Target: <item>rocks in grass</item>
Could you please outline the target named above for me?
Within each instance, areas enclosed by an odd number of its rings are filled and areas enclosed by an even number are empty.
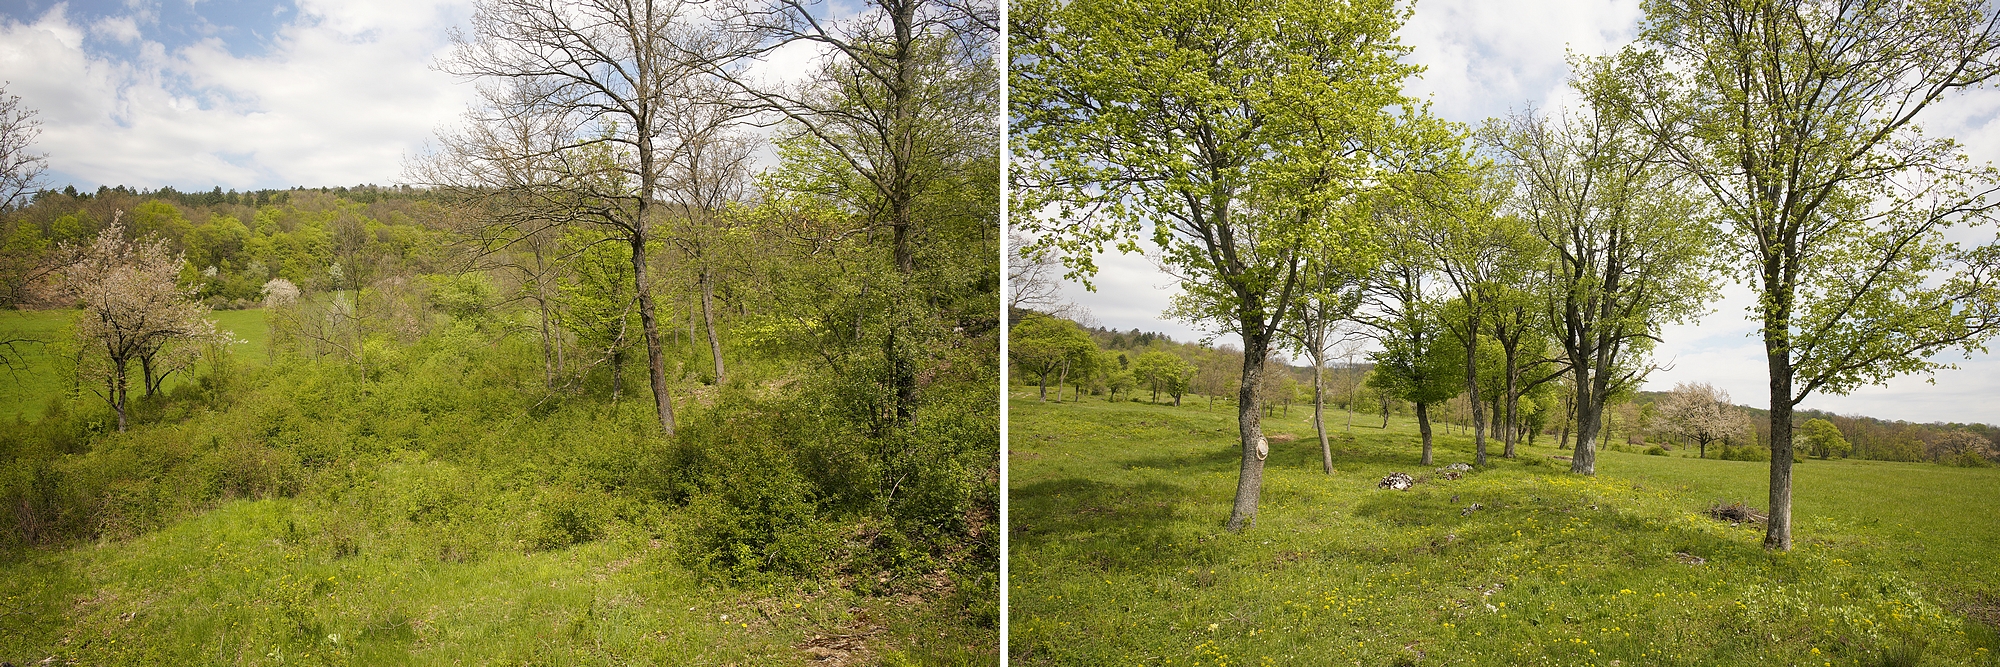
[[[1474,468],[1470,465],[1462,462],[1450,464],[1439,469],[1440,471],[1447,470],[1463,472],[1469,472]]]
[[[1483,504],[1477,503],[1473,503],[1461,511],[1461,516],[1468,516],[1474,512],[1484,508]]]
[[[1684,564],[1691,565],[1704,565],[1707,559],[1684,551],[1677,551],[1674,555],[1675,560]]]
[[[1378,488],[1394,490],[1406,490],[1414,486],[1415,481],[1410,475],[1400,472],[1395,472],[1383,478],[1378,484]]]
[[[1456,480],[1461,478],[1464,476],[1462,472],[1442,468],[1437,470],[1438,475],[1447,480]]]
[[[1754,507],[1738,502],[1726,504],[1718,502],[1706,511],[1707,515],[1718,520],[1729,521],[1734,524],[1747,523],[1758,523],[1768,519],[1768,515]]]

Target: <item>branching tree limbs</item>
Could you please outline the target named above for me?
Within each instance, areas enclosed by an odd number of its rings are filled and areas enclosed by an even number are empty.
[[[21,98],[7,93],[4,84],[0,84],[0,211],[10,210],[18,204],[24,195],[41,186],[41,177],[47,166],[47,155],[32,151],[31,147],[40,133],[40,121],[35,118],[37,111],[21,106]]]
[[[1545,252],[1546,312],[1555,329],[1571,375],[1577,436],[1572,457],[1572,473],[1593,474],[1597,441],[1607,400],[1644,376],[1643,353],[1656,341],[1660,324],[1695,315],[1711,290],[1709,276],[1708,228],[1701,223],[1700,208],[1680,192],[1679,182],[1656,160],[1660,146],[1603,104],[1613,73],[1584,61],[1576,85],[1589,103],[1583,110],[1551,118],[1528,111],[1488,125],[1483,142],[1502,157],[1519,182],[1516,207]]]
[[[1361,303],[1360,271],[1336,262],[1347,253],[1324,248],[1312,252],[1305,268],[1306,280],[1294,306],[1295,314],[1283,331],[1289,347],[1304,353],[1313,364],[1314,408],[1313,419],[1322,455],[1323,473],[1332,474],[1332,456],[1324,418],[1326,386],[1324,372],[1326,363],[1335,346],[1346,340],[1336,328],[1337,324],[1351,317]]]
[[[1771,461],[1766,548],[1786,551],[1791,545],[1792,416],[1796,405],[1814,392],[1844,393],[1860,386],[1948,366],[1932,356],[1952,347],[1975,352],[2000,329],[2000,292],[1994,289],[1994,246],[1968,248],[1944,241],[1946,228],[1990,222],[2000,171],[1970,164],[1952,139],[1925,137],[1915,121],[1931,105],[2000,76],[2000,15],[1978,0],[1927,2],[1807,2],[1803,0],[1649,0],[1641,41],[1618,56],[1619,106],[1665,146],[1662,155],[1707,194],[1722,217],[1737,276],[1755,288],[1769,372]]]
[[[758,41],[754,55],[794,46],[813,48],[819,55],[809,76],[793,86],[754,81],[745,72],[714,71],[745,97],[745,108],[776,118],[787,138],[788,163],[808,189],[844,206],[871,240],[880,231],[887,231],[890,273],[863,287],[880,306],[865,309],[872,318],[886,320],[879,336],[893,416],[882,426],[915,424],[922,383],[919,371],[940,345],[957,345],[952,325],[923,317],[938,309],[939,282],[953,280],[959,262],[925,254],[952,236],[953,219],[967,207],[951,203],[957,197],[982,198],[987,189],[977,174],[997,175],[999,72],[995,58],[998,7],[984,2],[940,2],[936,0],[870,0],[858,13],[838,19],[828,18],[822,4],[805,0],[731,0],[731,26]],[[960,322],[958,330],[985,329],[986,323]]]
[[[508,126],[528,141],[483,141],[466,157],[478,163],[435,185],[501,189],[526,198],[551,224],[586,223],[601,226],[629,248],[639,315],[648,356],[648,372],[661,429],[672,434],[674,418],[653,295],[649,252],[676,167],[684,164],[689,145],[706,138],[683,133],[676,120],[695,110],[733,102],[713,96],[710,74],[741,56],[740,44],[701,15],[695,3],[678,0],[596,0],[574,4],[540,0],[490,0],[475,10],[470,36],[456,36],[453,54],[438,65],[441,70],[492,86],[471,126]],[[506,138],[506,131],[472,129]]]
[[[1412,402],[1422,440],[1421,464],[1433,465],[1433,436],[1429,407],[1455,396],[1463,386],[1452,378],[1456,362],[1447,352],[1442,323],[1438,321],[1437,304],[1441,297],[1430,280],[1434,270],[1431,254],[1425,251],[1415,226],[1421,223],[1401,200],[1386,193],[1372,199],[1385,250],[1382,259],[1363,283],[1362,306],[1353,317],[1365,326],[1383,349],[1371,355],[1375,366],[1366,383],[1382,394],[1385,428],[1390,397]]]

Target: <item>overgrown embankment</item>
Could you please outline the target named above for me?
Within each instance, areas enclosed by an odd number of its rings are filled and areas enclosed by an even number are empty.
[[[568,664],[803,664],[821,658],[895,664],[991,664],[997,647],[997,481],[992,379],[974,363],[927,386],[928,408],[908,430],[882,434],[857,425],[845,403],[852,388],[786,371],[786,364],[743,360],[725,386],[686,385],[680,434],[662,437],[642,391],[611,402],[604,386],[554,394],[539,388],[542,369],[531,342],[470,326],[451,326],[378,358],[371,368],[283,355],[267,366],[216,367],[143,407],[131,432],[111,432],[103,409],[81,399],[36,422],[16,421],[0,434],[1,493],[8,509],[0,527],[0,658],[22,665],[52,656],[76,664],[406,664],[558,662]]]

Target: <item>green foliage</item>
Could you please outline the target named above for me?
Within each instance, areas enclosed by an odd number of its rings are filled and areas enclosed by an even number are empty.
[[[430,293],[433,304],[441,311],[458,321],[476,324],[487,318],[497,298],[496,290],[484,274],[474,272],[451,276],[439,275],[429,277]]]
[[[1065,319],[1035,315],[1014,323],[1009,333],[1010,343],[1009,350],[1011,362],[1026,372],[1036,375],[1042,387],[1048,385],[1050,378],[1073,366],[1094,362],[1096,358],[1097,348],[1090,338],[1072,322]]]
[[[1175,399],[1175,404],[1179,404],[1181,396],[1186,392],[1195,375],[1196,368],[1181,356],[1170,352],[1155,350],[1140,354],[1132,363],[1132,374],[1141,386],[1151,390],[1157,403],[1157,395],[1163,391]]]
[[[1719,456],[1722,460],[1737,461],[1747,461],[1766,462],[1771,460],[1771,454],[1769,449],[1752,445],[1737,446],[1733,445],[1726,445],[1719,450]]]
[[[1825,419],[1810,419],[1803,425],[1800,438],[1807,454],[1823,459],[1832,458],[1844,458],[1853,450],[1839,429]]]

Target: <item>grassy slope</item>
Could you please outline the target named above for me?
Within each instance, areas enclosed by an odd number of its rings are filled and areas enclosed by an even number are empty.
[[[42,344],[23,344],[17,347],[26,359],[27,366],[8,377],[0,372],[0,421],[12,421],[18,416],[32,421],[42,415],[48,396],[60,394],[68,388],[69,382],[60,369],[60,365]],[[261,364],[266,360],[265,348],[268,331],[263,310],[215,311],[214,316],[221,328],[234,334],[240,341],[234,348],[234,357],[242,363]],[[67,322],[76,312],[65,310],[38,311],[0,310],[0,331],[46,342],[54,341],[65,334]],[[168,390],[192,380],[192,374],[182,373],[169,378],[166,386]]]
[[[925,646],[953,628],[926,614],[893,609],[889,602],[812,586],[756,593],[708,587],[679,567],[660,545],[630,530],[562,551],[530,553],[502,549],[464,562],[442,561],[422,549],[447,538],[435,534],[364,531],[358,555],[339,557],[323,540],[288,540],[288,525],[307,524],[327,515],[301,500],[236,501],[165,530],[121,543],[15,555],[0,565],[0,599],[10,616],[0,623],[0,657],[30,665],[44,655],[61,655],[83,664],[374,665],[529,664],[807,665],[812,657],[796,647],[818,636],[878,632],[870,647],[892,664],[979,664],[968,659],[991,647]],[[949,641],[979,641],[954,634]]]
[[[525,546],[550,488],[519,470],[500,476],[493,468],[556,469],[563,458],[592,455],[554,446],[555,437],[595,443],[602,433],[530,433],[550,446],[539,452],[482,454],[495,464],[482,467],[431,458],[420,449],[311,472],[297,497],[234,498],[132,537],[54,548],[0,548],[0,661],[32,665],[51,655],[90,665],[225,664],[421,665],[517,664],[800,665],[804,664],[979,665],[997,661],[997,630],[974,626],[951,605],[904,597],[861,596],[834,582],[780,581],[761,588],[724,588],[693,573],[674,552],[685,522],[677,509],[661,510],[636,521],[612,520],[597,540],[551,551]],[[221,323],[246,341],[234,356],[241,364],[264,364],[261,311],[218,312]],[[406,416],[411,424],[374,424],[382,434],[406,427],[451,438],[464,430],[442,425],[486,417],[461,415]],[[168,447],[152,438],[104,437],[98,449],[142,452]],[[636,403],[600,427],[607,432],[650,419]],[[0,418],[40,407],[0,395]],[[532,419],[516,415],[492,428],[546,430]],[[30,322],[55,330],[59,313],[30,313]],[[185,427],[207,433],[203,424],[229,415],[199,413]],[[810,649],[830,646],[840,662],[815,662]],[[494,443],[444,443],[425,436],[421,444],[474,449]],[[420,517],[425,507],[449,507],[447,518]],[[171,480],[132,490],[150,497]],[[51,388],[27,384],[26,396]]]
[[[1374,484],[1392,470],[1421,474],[1414,425],[1400,418],[1386,430],[1356,425],[1354,440],[1335,440],[1336,474],[1324,476],[1305,410],[1265,421],[1267,432],[1298,434],[1298,440],[1273,444],[1256,528],[1233,535],[1222,530],[1237,477],[1234,408],[1193,402],[1183,408],[1099,401],[1046,405],[1017,389],[1011,404],[1011,652],[1016,663],[1073,665],[1572,664],[1996,664],[1999,599],[2000,471],[1856,461],[1805,462],[1796,469],[1796,551],[1767,555],[1758,528],[1717,522],[1697,513],[1717,498],[1764,504],[1767,464],[1603,452],[1597,478],[1571,477],[1562,462],[1533,465],[1559,453],[1546,442],[1462,480],[1427,482],[1408,492],[1379,491]],[[1440,436],[1439,464],[1471,460],[1469,436]]]

